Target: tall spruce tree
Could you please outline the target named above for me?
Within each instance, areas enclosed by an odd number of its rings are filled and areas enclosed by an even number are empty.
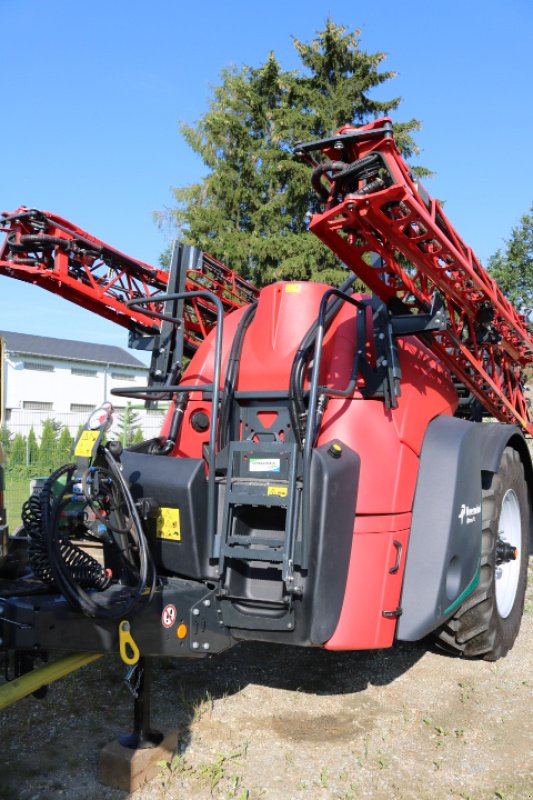
[[[533,204],[529,212],[521,217],[520,224],[512,229],[510,238],[505,241],[505,248],[499,250],[489,259],[488,270],[503,292],[518,311],[532,310],[533,306]]]
[[[39,448],[38,465],[41,470],[43,475],[49,474],[55,468],[57,459],[57,442],[58,426],[56,421],[52,419],[43,420],[41,438]]]
[[[63,462],[68,462],[71,456],[71,452],[74,441],[67,426],[63,426],[60,433],[57,445],[57,457]]]
[[[137,430],[141,430],[141,442],[142,440],[142,429],[140,429],[140,415],[132,407],[129,402],[124,409],[118,414],[116,434],[118,439],[124,447],[130,446],[135,443],[139,443],[138,438]]]
[[[39,446],[35,432],[33,426],[29,429],[28,438],[28,456],[29,464],[32,465],[36,464],[38,462],[39,454]]]
[[[26,465],[27,455],[27,440],[21,433],[17,433],[13,440],[9,461],[9,468],[19,468]]]
[[[0,451],[3,451],[4,456],[7,457],[10,451],[12,444],[12,437],[10,432],[7,428],[3,427],[0,430]]]
[[[358,125],[397,109],[401,98],[382,101],[372,99],[372,90],[393,78],[394,72],[379,72],[385,53],[368,54],[360,48],[360,31],[352,33],[330,20],[310,43],[293,42],[301,61],[301,71],[285,72],[272,52],[262,67],[222,70],[220,84],[214,88],[208,110],[195,126],[184,124],[180,130],[193,151],[200,156],[209,172],[200,183],[174,190],[177,207],[169,213],[157,216],[162,224],[170,218],[181,240],[201,247],[259,285],[280,279],[313,280],[336,284],[346,276],[333,254],[313,236],[307,233],[308,213],[318,208],[310,183],[310,168],[292,159],[293,148],[298,142],[328,136],[343,124],[350,123]],[[418,120],[394,125],[396,134],[405,156],[418,152],[411,133],[419,128]]]

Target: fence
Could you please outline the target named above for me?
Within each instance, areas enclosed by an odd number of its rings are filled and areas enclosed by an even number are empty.
[[[4,454],[5,484],[4,496],[10,532],[14,532],[20,524],[20,514],[23,502],[28,498],[32,481],[39,477],[45,477],[59,466],[70,461],[72,448],[81,429],[87,421],[88,412],[70,412],[54,413],[52,418],[49,412],[44,412],[13,409],[6,424],[0,431],[0,440]],[[113,424],[106,438],[119,440],[126,446],[158,436],[167,410],[149,410],[128,406],[114,416]]]

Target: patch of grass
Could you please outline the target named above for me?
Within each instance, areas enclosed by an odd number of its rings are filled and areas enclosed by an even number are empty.
[[[229,793],[228,797],[232,800],[249,800],[250,794],[250,790],[242,786],[242,776],[235,774],[231,776]]]
[[[460,697],[460,701],[463,705],[471,699],[472,699],[474,692],[474,688],[471,684],[460,682],[458,682],[458,685],[461,690]]]
[[[173,757],[170,762],[162,760],[157,763],[163,770],[168,771],[172,775],[182,775],[186,772],[192,771],[192,766],[189,765],[181,754],[177,753]]]
[[[214,706],[214,697],[208,689],[204,689],[201,694],[190,689],[182,683],[179,688],[178,695],[179,701],[182,707],[190,718],[196,722],[200,720],[205,713],[212,713]]]
[[[512,782],[494,789],[492,793],[487,793],[488,800],[530,800],[533,796],[533,782],[530,774],[525,774],[515,778]]]
[[[199,720],[205,713],[212,714],[214,706],[214,697],[208,689],[205,689],[201,697],[199,702],[197,703],[194,715],[194,720]]]
[[[21,524],[21,511],[23,503],[28,499],[30,491],[30,481],[28,478],[16,479],[10,477],[9,472],[5,476],[6,487],[4,494],[4,500],[6,509],[8,526],[12,535]]]
[[[229,755],[218,753],[213,763],[205,763],[198,768],[197,773],[201,779],[209,785],[211,794],[221,781],[227,778],[227,771],[228,763],[234,762],[243,755],[240,750]]]

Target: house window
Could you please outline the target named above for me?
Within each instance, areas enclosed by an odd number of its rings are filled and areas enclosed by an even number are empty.
[[[111,374],[111,379],[125,380],[129,380],[135,377],[127,373],[121,372],[112,371]]]
[[[90,377],[94,377],[98,374],[96,370],[89,369],[83,368],[71,368],[71,375]]]
[[[24,369],[37,371],[50,372],[54,372],[54,365],[49,363],[41,362],[30,362],[24,361],[23,363]]]
[[[31,401],[23,401],[22,405],[23,409],[27,410],[44,411],[49,411],[53,409],[53,402]]]
[[[88,404],[70,403],[70,412],[79,412],[88,413],[92,411],[96,406]]]

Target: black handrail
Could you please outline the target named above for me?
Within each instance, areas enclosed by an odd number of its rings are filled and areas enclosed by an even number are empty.
[[[319,378],[326,319],[326,313],[328,302],[332,296],[339,297],[342,302],[347,302],[364,311],[365,306],[362,302],[333,287],[325,292],[321,300],[316,333],[311,383],[310,388],[303,457],[303,475],[302,522],[305,540],[309,542],[310,506],[310,485],[311,455],[316,433],[316,426],[315,422],[318,400]],[[347,388],[342,393],[336,390],[330,390],[325,387],[320,387],[324,393],[346,396],[346,392],[351,386],[355,387],[357,377],[352,375]]]
[[[141,298],[130,301],[127,305],[131,307],[153,303],[161,303],[169,301],[203,297],[215,305],[217,314],[213,383],[199,386],[182,386],[178,385],[165,387],[165,393],[190,392],[197,391],[212,392],[212,405],[208,465],[209,470],[208,479],[208,520],[209,532],[213,540],[216,533],[216,492],[215,475],[216,439],[219,409],[222,340],[224,311],[220,298],[208,291],[194,291],[157,295],[147,298]],[[180,323],[181,319],[150,309],[145,309],[144,314],[176,325]],[[149,393],[152,388],[161,393],[160,387],[134,387],[134,391],[138,389]]]

